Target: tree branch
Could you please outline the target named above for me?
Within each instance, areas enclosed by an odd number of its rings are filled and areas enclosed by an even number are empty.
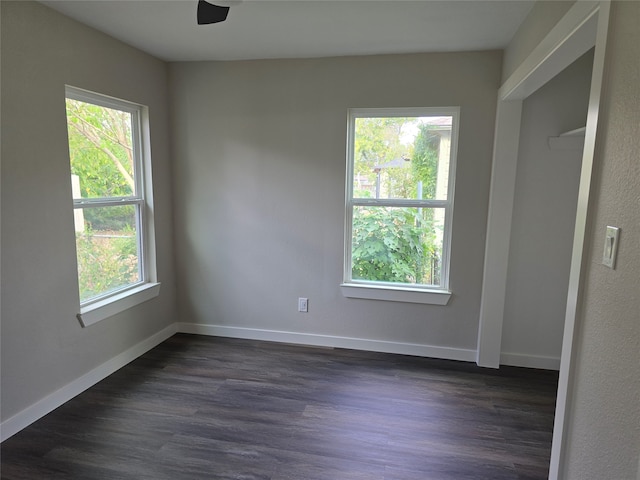
[[[74,113],[73,116],[78,119],[85,128],[82,128],[75,122],[69,122],[72,127],[80,134],[83,136],[92,144],[107,155],[114,163],[119,172],[123,175],[127,183],[131,188],[134,193],[135,191],[135,182],[132,176],[127,171],[118,158],[112,151],[104,147],[100,143],[100,137],[96,132],[97,128],[86,121]],[[123,145],[128,150],[129,152],[129,147]],[[116,140],[119,145],[121,143]],[[86,128],[88,125],[90,129]]]

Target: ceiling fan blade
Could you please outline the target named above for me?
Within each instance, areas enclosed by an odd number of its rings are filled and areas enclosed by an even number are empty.
[[[197,17],[197,23],[200,25],[218,23],[226,20],[230,7],[214,5],[209,3],[204,0],[198,0]]]

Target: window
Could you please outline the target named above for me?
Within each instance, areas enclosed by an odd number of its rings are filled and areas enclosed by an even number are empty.
[[[343,292],[346,296],[426,303],[446,304],[450,295],[448,287],[451,228],[459,108],[402,108],[398,109],[354,109],[349,112],[345,256]]]
[[[66,88],[66,113],[70,160],[80,304],[80,319],[85,326],[145,300],[158,293],[149,289],[157,285],[154,281],[155,261],[149,254],[152,237],[149,227],[150,222],[148,205],[150,188],[150,173],[144,160],[145,156],[142,131],[144,107],[70,87]]]

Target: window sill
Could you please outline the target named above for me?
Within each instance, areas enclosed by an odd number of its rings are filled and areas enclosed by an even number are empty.
[[[447,305],[452,294],[450,291],[442,290],[433,290],[405,287],[384,286],[345,283],[340,285],[343,296],[350,298],[355,298],[377,300],[401,302],[440,305]]]
[[[104,299],[98,302],[82,307],[77,317],[83,327],[91,325],[158,296],[160,288],[160,283],[147,283]]]

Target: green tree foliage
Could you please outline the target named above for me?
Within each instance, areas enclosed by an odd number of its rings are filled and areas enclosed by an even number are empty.
[[[416,122],[416,119],[389,117],[382,118],[357,118],[355,127],[354,150],[354,174],[366,179],[370,185],[376,185],[377,169],[382,168],[384,173],[380,176],[383,183],[382,188],[386,192],[392,192],[393,196],[403,196],[409,194],[405,187],[410,183],[408,177],[409,173],[406,168],[389,166],[392,163],[406,159],[410,159],[413,151],[413,145],[402,143],[403,135],[408,127]],[[361,197],[369,197],[374,196],[369,192],[357,191]]]
[[[76,248],[77,252],[80,295],[80,300],[85,301],[91,298],[139,281],[137,249],[135,234],[131,229],[123,229],[115,236],[104,235],[88,230],[81,234],[76,234]]]
[[[71,172],[79,177],[81,196],[86,198],[131,196],[135,192],[133,149],[132,145],[131,116],[128,112],[107,108],[67,98],[67,117]],[[85,219],[93,229],[120,228],[126,225],[125,220],[113,215],[109,210],[103,209],[97,210],[85,209]]]
[[[407,120],[402,118],[357,118],[356,122],[354,148],[356,173],[365,174],[369,174],[373,171],[375,166],[382,164],[390,160],[401,156],[406,153],[406,149],[400,142],[400,136],[403,127]]]
[[[359,209],[354,212],[353,225],[353,265],[352,276],[356,279],[361,279],[394,282],[415,283],[417,274],[415,259],[422,256],[423,245],[420,240],[420,232],[413,221],[413,214],[405,209],[377,207]]]
[[[131,117],[130,113],[67,98],[66,107],[71,173],[80,177],[80,198],[114,198],[131,196],[135,193],[134,164]],[[78,262],[78,271],[81,302],[124,286],[137,282],[139,278],[135,212],[135,207],[130,205],[83,208],[84,225],[81,231],[76,232],[76,247]]]
[[[127,112],[116,110],[67,98],[67,116],[71,166],[72,174],[78,175],[81,180],[81,193],[84,198],[130,196],[135,191],[134,180],[134,168],[131,123],[131,115]]]
[[[426,124],[421,124],[414,143],[414,152],[411,161],[411,167],[415,177],[421,181],[423,189],[422,198],[430,199],[434,199],[436,194],[436,189],[438,166],[438,158],[439,138],[438,134],[433,131],[430,125]]]
[[[352,278],[365,280],[416,284],[436,284],[439,280],[438,264],[439,250],[434,244],[433,229],[428,217],[433,216],[431,212],[415,208],[361,207],[354,212],[353,220],[352,259]]]
[[[352,278],[376,281],[427,284],[439,284],[439,261],[441,245],[436,245],[436,234],[433,223],[434,210],[429,208],[354,207],[352,237]],[[393,198],[418,198],[419,183],[422,189],[422,198],[434,198],[437,179],[439,136],[428,125],[419,123],[417,118],[357,118],[354,142],[354,173],[368,180],[369,185],[374,185],[378,174],[376,167],[384,166],[379,173],[384,184],[381,189]],[[417,128],[417,134],[410,144],[403,143],[403,135],[407,128]],[[369,192],[357,191],[354,184],[354,197],[373,197]],[[409,159],[407,165],[397,161],[399,159]]]

